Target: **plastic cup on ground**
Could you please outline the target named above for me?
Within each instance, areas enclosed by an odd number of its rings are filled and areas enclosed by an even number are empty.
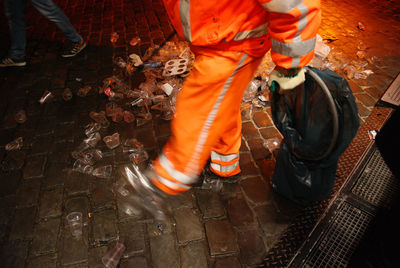
[[[82,234],[82,213],[80,212],[72,212],[66,216],[66,218],[70,227],[71,232],[72,236],[76,237],[80,237]]]
[[[116,268],[125,250],[125,246],[121,243],[117,243],[114,248],[109,251],[102,259],[103,264],[108,268]]]

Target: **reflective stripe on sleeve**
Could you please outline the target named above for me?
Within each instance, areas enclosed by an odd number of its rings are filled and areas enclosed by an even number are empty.
[[[195,177],[191,177],[180,172],[174,169],[173,165],[167,158],[164,154],[161,154],[159,157],[159,162],[160,164],[171,177],[180,182],[184,184],[190,184],[195,182],[197,178]]]
[[[192,41],[191,37],[191,33],[190,14],[190,0],[179,0],[179,12],[182,26],[183,34],[186,40],[190,42]]]
[[[239,158],[239,154],[222,155],[217,153],[218,152],[212,151],[211,154],[211,161],[218,161],[225,162],[229,162],[237,158]]]
[[[261,25],[256,28],[252,30],[248,30],[237,33],[233,40],[238,41],[240,41],[249,38],[253,38],[260,37],[268,33],[268,23],[264,23],[266,24]]]
[[[292,43],[285,43],[271,38],[272,44],[272,49],[273,51],[285,56],[290,57],[300,57],[305,55],[312,51],[314,49],[316,41],[316,37],[313,38],[305,41],[296,41]]]
[[[238,167],[239,163],[239,161],[236,161],[234,164],[226,166],[223,166],[219,164],[214,163],[210,163],[210,165],[213,169],[222,173],[226,173],[230,172],[234,170]]]
[[[270,12],[281,13],[286,13],[288,12],[297,6],[301,3],[302,3],[302,0],[273,0],[269,2],[261,5]]]

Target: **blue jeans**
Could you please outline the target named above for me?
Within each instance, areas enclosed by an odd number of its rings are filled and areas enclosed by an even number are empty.
[[[9,52],[9,56],[15,59],[21,58],[25,56],[26,40],[26,24],[25,19],[26,3],[28,0],[4,0],[5,12],[9,22],[11,41],[11,46]],[[33,6],[45,17],[56,24],[59,28],[71,42],[80,42],[83,40],[72,25],[68,18],[58,6],[51,0],[29,0]]]

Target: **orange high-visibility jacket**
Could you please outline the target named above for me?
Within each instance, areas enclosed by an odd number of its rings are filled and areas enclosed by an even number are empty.
[[[286,68],[304,67],[313,57],[317,31],[321,21],[320,0],[197,0],[164,0],[164,4],[172,23],[178,34],[195,46],[205,46],[220,49],[243,51],[252,56],[261,56],[270,49],[272,58],[276,65]]]

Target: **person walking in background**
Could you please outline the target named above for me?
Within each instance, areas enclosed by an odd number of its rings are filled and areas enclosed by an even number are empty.
[[[5,13],[8,19],[10,31],[11,43],[8,55],[0,60],[0,67],[19,66],[25,66],[26,64],[25,54],[26,48],[26,24],[25,19],[26,3],[28,0],[4,0]],[[59,7],[51,0],[29,0],[29,2],[45,17],[56,24],[70,42],[70,44],[61,55],[63,57],[72,57],[76,55],[86,47],[86,43],[83,39],[77,32],[67,17]]]
[[[190,42],[192,51],[195,55],[194,67],[179,93],[176,105],[176,113],[171,126],[172,134],[162,152],[144,176],[127,176],[136,193],[138,203],[158,218],[163,218],[163,204],[168,196],[178,195],[190,189],[196,182],[208,160],[210,160],[209,169],[218,176],[227,179],[240,173],[239,160],[239,151],[241,144],[241,119],[240,106],[243,94],[265,54],[271,49],[271,55],[276,67],[272,72],[269,79],[270,87],[281,90],[290,90],[303,83],[305,79],[304,67],[312,60],[321,17],[320,0],[222,0],[218,1],[180,0],[164,0],[164,4],[173,25],[179,35]]]

